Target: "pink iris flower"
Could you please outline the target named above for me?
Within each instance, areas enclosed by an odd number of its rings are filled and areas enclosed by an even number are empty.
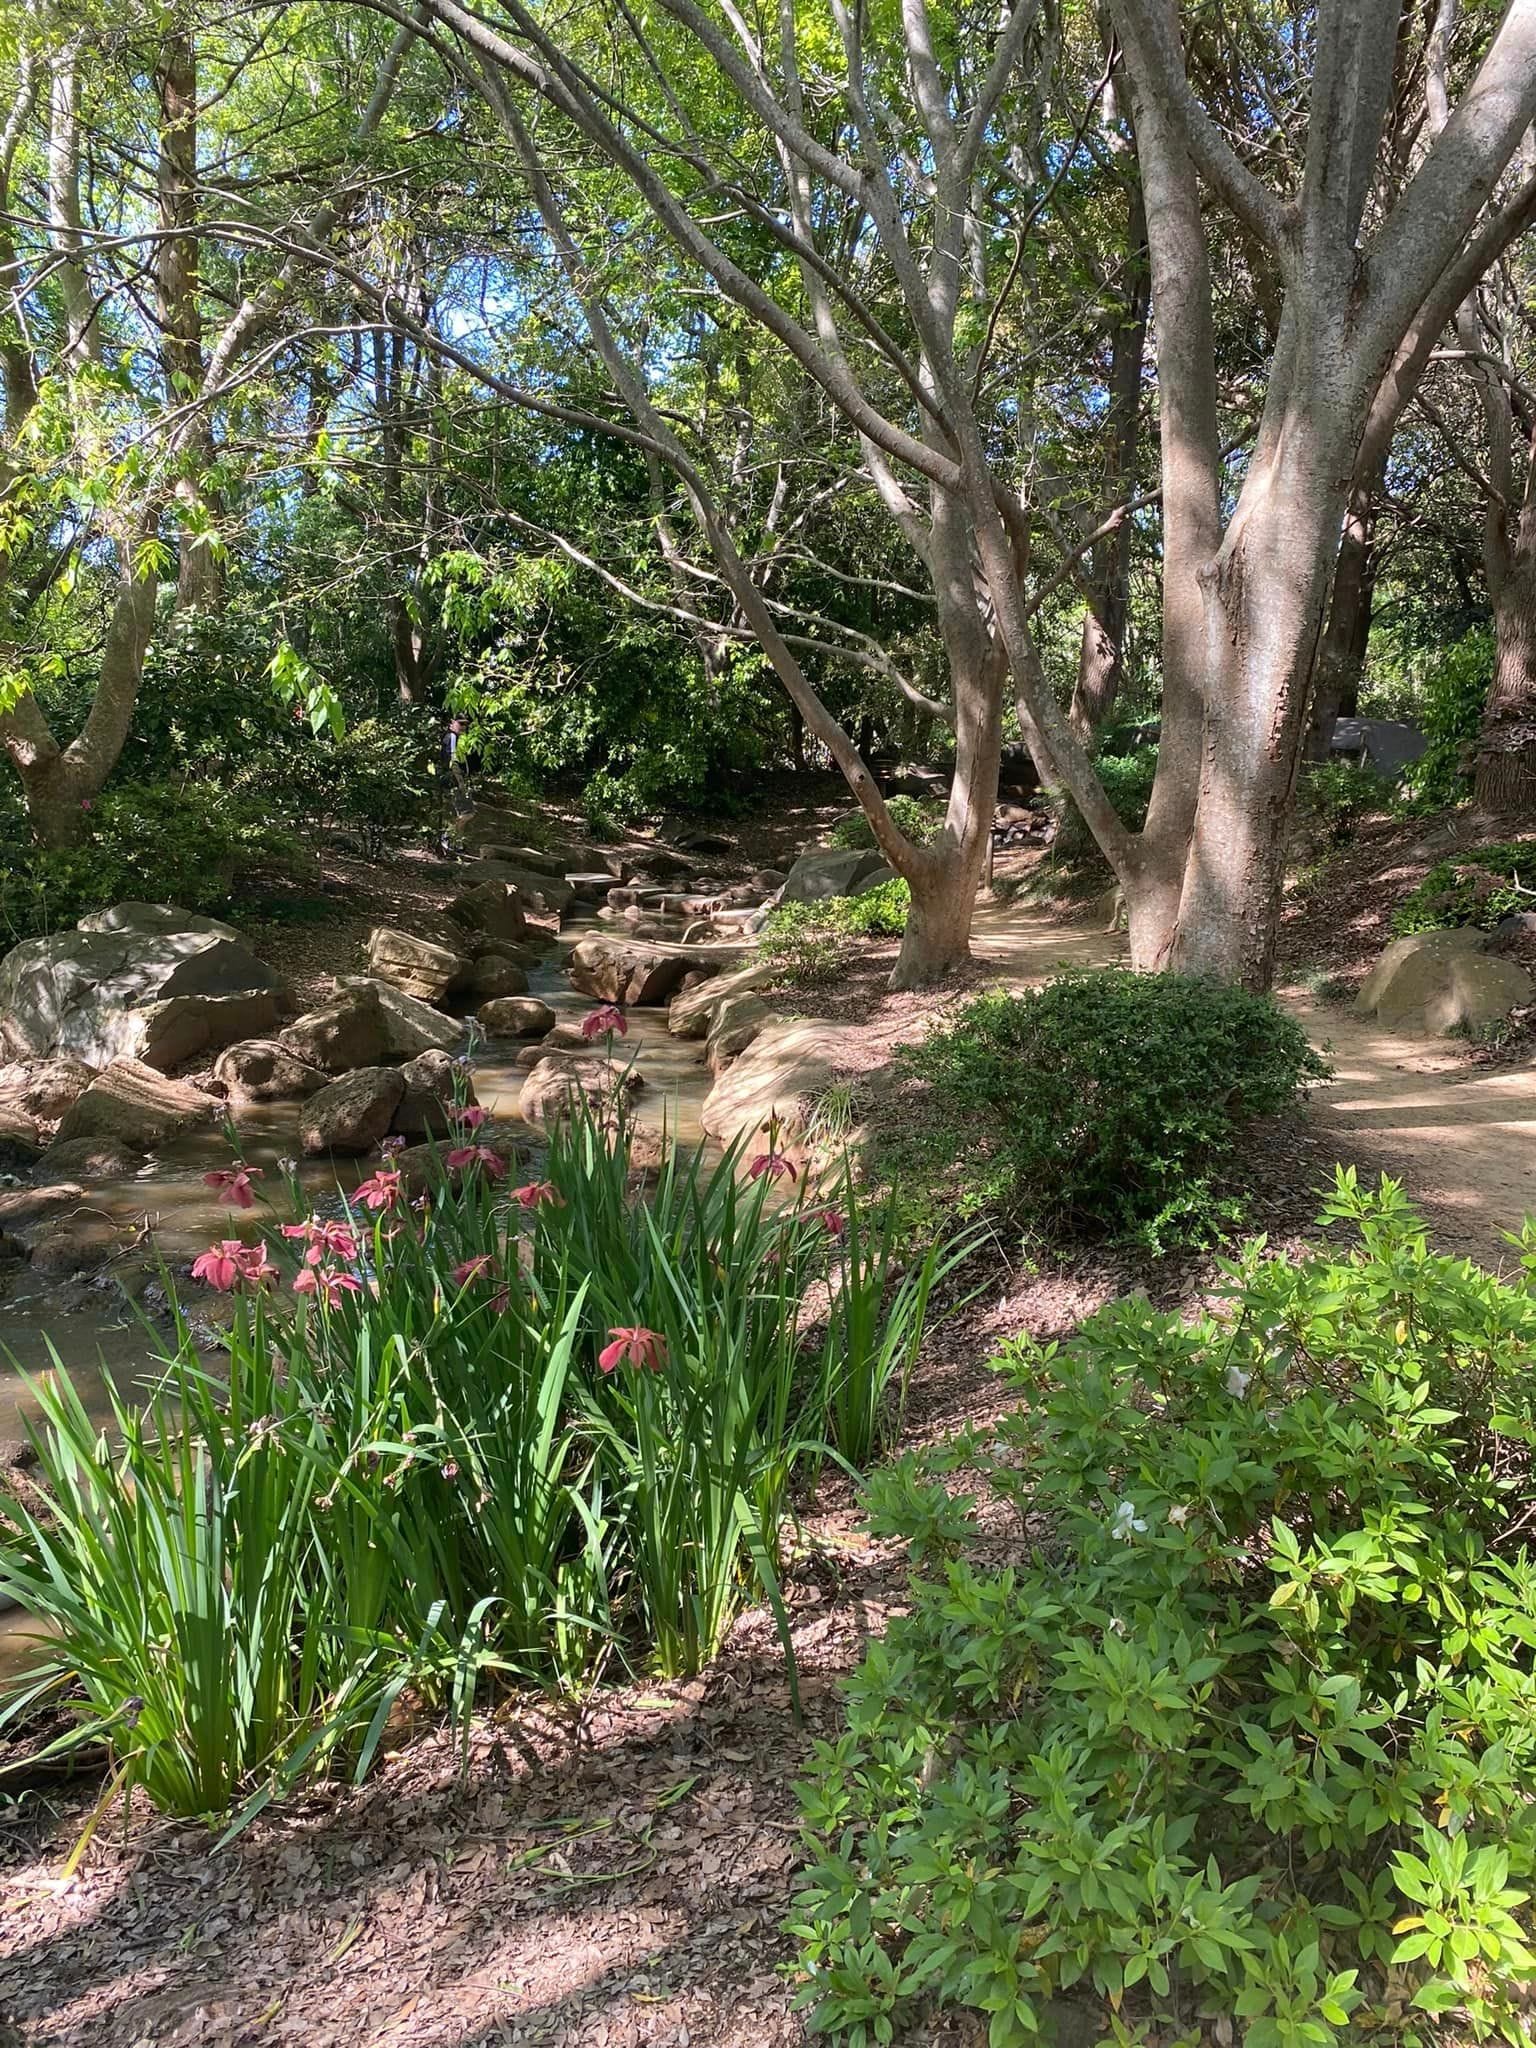
[[[248,1210],[255,1206],[256,1196],[251,1183],[264,1177],[263,1169],[246,1167],[240,1160],[231,1168],[211,1171],[203,1176],[203,1184],[217,1191],[219,1205]]]
[[[598,1363],[604,1374],[611,1373],[625,1361],[638,1369],[662,1370],[666,1362],[666,1341],[663,1335],[641,1326],[623,1326],[607,1331],[611,1341],[599,1352]]]
[[[493,1263],[492,1254],[483,1254],[465,1261],[453,1269],[452,1276],[455,1285],[462,1288],[478,1280]]]
[[[277,1268],[267,1260],[265,1244],[247,1245],[239,1240],[225,1240],[211,1247],[192,1263],[192,1276],[221,1292],[229,1292],[241,1285],[261,1286],[277,1276]]]
[[[355,1199],[372,1212],[390,1208],[400,1197],[402,1186],[402,1173],[398,1170],[380,1168],[368,1179],[360,1183],[354,1191]]]
[[[307,1264],[298,1274],[293,1283],[293,1292],[303,1295],[319,1294],[326,1308],[337,1308],[346,1292],[361,1292],[361,1282],[354,1276],[336,1268]]]
[[[775,1150],[770,1150],[754,1157],[749,1164],[748,1171],[750,1178],[757,1181],[766,1175],[774,1179],[784,1176],[793,1178],[796,1170],[791,1159]]]
[[[627,1020],[622,1010],[611,1004],[596,1008],[582,1019],[580,1027],[583,1038],[589,1042],[604,1036],[610,1036],[615,1033],[622,1036],[627,1035]]]
[[[448,1112],[449,1119],[455,1124],[469,1131],[478,1130],[488,1119],[489,1113],[483,1106],[475,1104],[451,1108]]]
[[[503,1178],[506,1172],[506,1163],[498,1153],[488,1146],[476,1145],[453,1149],[445,1155],[445,1164],[450,1170],[457,1171],[483,1166],[489,1179],[495,1180]]]
[[[328,1256],[354,1262],[358,1256],[358,1245],[355,1232],[348,1224],[340,1222],[323,1222],[313,1218],[301,1223],[282,1226],[282,1234],[289,1239],[305,1241],[305,1263],[311,1267],[318,1266]]]
[[[819,1224],[832,1238],[841,1238],[847,1231],[847,1217],[835,1207],[830,1206],[823,1209],[811,1212],[808,1220]]]
[[[552,1181],[525,1184],[513,1191],[513,1197],[524,1210],[533,1211],[544,1205],[564,1206],[564,1199]]]

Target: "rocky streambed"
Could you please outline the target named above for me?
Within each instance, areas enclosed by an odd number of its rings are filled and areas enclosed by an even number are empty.
[[[204,1177],[241,1158],[264,1196],[282,1187],[281,1162],[297,1160],[300,1184],[320,1206],[372,1171],[384,1137],[415,1147],[446,1134],[455,1091],[489,1112],[481,1136],[513,1155],[537,1145],[542,1128],[625,1071],[640,1141],[704,1144],[772,1128],[793,1134],[798,1083],[819,1078],[825,1048],[799,1042],[771,1005],[749,932],[786,883],[770,870],[724,886],[678,854],[645,848],[646,867],[613,850],[548,851],[502,844],[482,827],[478,850],[440,914],[372,929],[359,974],[340,959],[326,999],[299,1013],[283,981],[234,926],[160,905],[112,905],[69,932],[23,943],[0,963],[0,1459],[21,1444],[28,1401],[23,1377],[61,1357],[99,1413],[108,1409],[100,1369],[128,1386],[152,1350],[143,1318],[163,1312],[165,1271],[178,1283],[209,1241],[263,1221],[220,1206]],[[789,886],[816,895],[856,886],[870,859],[816,850],[799,863]],[[578,1021],[597,1004],[622,1010],[625,1034],[589,1043]],[[792,1042],[751,1080],[745,1053],[788,1029]]]

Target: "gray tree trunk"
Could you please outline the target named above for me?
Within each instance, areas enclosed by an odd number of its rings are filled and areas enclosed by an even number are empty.
[[[1496,815],[1518,816],[1529,823],[1536,815],[1536,536],[1528,543],[1514,547],[1494,598],[1495,668],[1479,731],[1474,776],[1474,793],[1479,806]]]

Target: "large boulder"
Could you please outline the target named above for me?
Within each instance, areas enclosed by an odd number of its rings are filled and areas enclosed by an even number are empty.
[[[489,879],[469,886],[453,898],[447,906],[447,912],[454,922],[472,933],[481,934],[494,941],[520,941],[526,933],[527,922],[521,898],[514,884],[501,880]]]
[[[453,988],[463,985],[469,977],[471,962],[466,955],[434,941],[413,936],[393,927],[377,926],[369,935],[368,978],[385,983],[427,1004],[437,1004]]]
[[[660,879],[688,876],[693,870],[694,863],[690,858],[658,843],[637,839],[625,844],[620,850],[624,860],[633,870]]]
[[[114,1137],[82,1137],[51,1145],[43,1155],[39,1170],[51,1181],[86,1181],[131,1178],[145,1163],[145,1154]]]
[[[876,848],[845,851],[829,848],[812,848],[801,854],[792,867],[783,885],[783,901],[808,903],[857,893],[885,866],[884,857]]]
[[[106,1066],[68,1109],[55,1134],[56,1146],[81,1138],[112,1138],[135,1150],[147,1150],[203,1122],[208,1121],[218,1106],[212,1097],[186,1083],[171,1080],[152,1067],[130,1059],[116,1059]]]
[[[709,978],[675,995],[669,1007],[668,1027],[673,1034],[686,1039],[708,1038],[721,1007],[735,997],[768,988],[774,981],[778,971],[771,962],[755,962],[747,966]]]
[[[239,1105],[272,1101],[305,1099],[326,1085],[327,1074],[274,1038],[255,1038],[227,1047],[214,1064],[214,1078],[226,1088],[230,1102]]]
[[[145,1007],[141,1013],[144,1029],[137,1058],[163,1072],[205,1056],[245,1037],[276,1031],[280,1025],[284,1006],[274,990],[254,990],[222,996],[178,996]]]
[[[72,1209],[81,1201],[84,1191],[80,1184],[68,1182],[0,1191],[0,1234],[22,1231]]]
[[[1335,756],[1355,760],[1387,780],[1399,781],[1405,770],[1426,752],[1429,742],[1424,730],[1405,722],[1356,717],[1340,717],[1334,722],[1329,751]]]
[[[480,1002],[525,995],[528,988],[528,977],[525,969],[498,952],[485,954],[476,960],[466,994]]]
[[[646,1084],[643,1076],[633,1068],[620,1068],[608,1061],[569,1053],[558,1053],[541,1058],[529,1074],[519,1094],[519,1113],[527,1123],[555,1122],[573,1115],[582,1102],[601,1115],[611,1103],[616,1089],[628,1095],[641,1091]]]
[[[717,1076],[701,1108],[701,1122],[706,1133],[724,1145],[741,1138],[749,1153],[766,1146],[771,1129],[776,1150],[792,1154],[804,1140],[812,1108],[837,1077],[842,1039],[839,1031],[824,1020],[782,1019],[764,1023],[747,1049]]]
[[[476,1013],[477,1022],[490,1037],[541,1037],[555,1025],[555,1013],[549,1005],[538,998],[515,995],[494,999],[482,1004]]]
[[[595,933],[577,942],[568,965],[569,978],[576,990],[605,1002],[637,1006],[656,1006],[667,1003],[690,972],[701,970],[709,975],[738,960],[740,955],[711,959],[690,949]]]
[[[37,1122],[20,1107],[0,1103],[0,1172],[18,1174],[30,1171],[42,1152],[43,1141]]]
[[[279,976],[254,955],[234,927],[169,906],[125,903],[84,918],[76,929],[22,942],[0,961],[0,1045],[15,1056],[37,1058],[63,1052],[99,1069],[118,1057],[164,1066],[233,1041],[276,1022],[276,1005],[284,989]]]
[[[84,1210],[79,1213],[61,1216],[45,1224],[31,1240],[29,1257],[33,1274],[62,1280],[101,1271],[122,1248],[122,1226],[102,1214]]]
[[[456,1092],[455,1083],[459,1077],[453,1061],[444,1051],[427,1050],[400,1069],[405,1090],[393,1114],[391,1129],[395,1134],[416,1140],[445,1135],[453,1128],[451,1113],[459,1096],[466,1104],[474,1102],[474,1089],[462,1087]]]
[[[765,1028],[776,1020],[778,1014],[760,996],[741,992],[725,1002],[717,1013],[706,1043],[706,1063],[711,1073],[717,1075],[752,1045]]]
[[[328,1152],[361,1153],[371,1150],[388,1132],[406,1091],[406,1082],[400,1069],[368,1066],[357,1070],[328,1085],[307,1101],[300,1122],[300,1143],[305,1154],[311,1156]]]
[[[428,1050],[453,1051],[462,1046],[468,1033],[463,1022],[383,981],[366,978],[340,977],[335,984],[339,996],[372,1001],[380,1016],[384,1034],[383,1055],[389,1058],[413,1058]]]
[[[482,1172],[482,1164],[466,1170],[449,1168],[446,1163],[451,1148],[435,1138],[408,1147],[395,1156],[392,1165],[403,1174],[406,1189],[413,1196],[444,1181],[453,1181],[461,1171]],[[495,1178],[506,1179],[517,1171],[520,1156],[516,1142],[505,1130],[483,1126],[474,1134],[475,1147],[491,1151],[501,1163],[501,1171]]]
[[[338,1074],[374,1064],[389,1052],[390,1036],[374,984],[357,979],[341,988],[333,1002],[298,1018],[281,1032],[279,1043],[301,1061],[328,1074]]]
[[[540,917],[561,918],[574,899],[574,891],[561,874],[537,872],[514,862],[501,859],[486,859],[475,863],[470,872],[477,882],[488,878],[510,886],[515,890],[524,910]]]
[[[612,876],[605,869],[600,871],[573,871],[564,878],[572,890],[574,899],[590,906],[603,904],[612,885]]]
[[[1374,1015],[1386,1029],[1440,1035],[1480,1030],[1536,998],[1536,988],[1529,974],[1513,961],[1488,954],[1486,934],[1473,928],[1451,928],[1414,934],[1391,942],[1365,981],[1355,1003],[1357,1011]]]
[[[0,1102],[44,1123],[56,1123],[90,1083],[94,1071],[82,1062],[68,1057],[61,1057],[48,1060],[23,1062],[0,1068]]]

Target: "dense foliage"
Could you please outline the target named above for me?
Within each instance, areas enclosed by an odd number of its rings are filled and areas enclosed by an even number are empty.
[[[302,879],[309,864],[294,824],[280,822],[260,797],[234,795],[211,782],[137,784],[119,781],[92,804],[80,844],[63,850],[38,849],[18,809],[0,812],[0,946],[71,925],[85,912],[125,899],[164,902],[203,912],[228,909],[236,883]]]
[[[1157,746],[1133,735],[1108,735],[1094,762],[1103,788],[1121,822],[1131,831],[1139,831],[1144,825],[1157,765]],[[1097,856],[1094,839],[1076,805],[1063,793],[1057,795],[1058,827],[1052,851],[1056,860],[1069,863]]]
[[[769,914],[761,933],[761,951],[791,986],[809,987],[832,980],[860,950],[860,940],[901,936],[911,902],[909,885],[898,877],[866,887],[858,895],[831,897],[808,903],[784,903]]]
[[[1400,935],[1445,927],[1472,926],[1491,931],[1503,917],[1536,909],[1536,841],[1500,843],[1473,849],[1435,864],[1393,914],[1393,930]]]
[[[1253,1120],[1277,1114],[1327,1069],[1296,1023],[1265,996],[1185,978],[1106,969],[1075,970],[1023,995],[990,992],[963,1004],[952,1022],[905,1052],[905,1068],[928,1091],[930,1138],[919,1124],[893,1147],[898,1162],[922,1162],[928,1178],[963,1211],[994,1210],[1050,1231],[1134,1239],[1155,1250],[1176,1242],[1208,1242],[1242,1215],[1241,1190],[1232,1177],[1234,1142]]]
[[[81,1722],[72,1740],[105,1739],[120,1784],[174,1813],[219,1816],[322,1768],[368,1769],[391,1705],[405,1687],[466,1713],[486,1673],[553,1690],[584,1687],[609,1668],[686,1675],[708,1663],[754,1592],[778,1613],[783,1524],[828,1455],[863,1466],[895,1427],[933,1288],[956,1254],[938,1247],[898,1269],[891,1222],[848,1187],[834,1200],[785,1199],[783,1160],[668,1161],[646,1198],[636,1196],[627,1141],[586,1122],[551,1139],[544,1179],[508,1193],[497,1152],[468,1140],[444,1153],[438,1190],[422,1213],[406,1205],[400,1171],[383,1165],[341,1214],[214,1246],[194,1271],[235,1296],[235,1316],[215,1371],[179,1311],[159,1386],[143,1408],[115,1398],[113,1440],[101,1437],[62,1371],[38,1383],[37,1468],[0,1502],[0,1587],[50,1626],[33,1673],[8,1682],[5,1719],[56,1693]],[[802,1328],[801,1301],[815,1286],[820,1311]],[[234,1168],[225,1179],[248,1199],[253,1177]]]
[[[887,799],[887,808],[894,823],[916,845],[928,844],[936,835],[944,823],[944,806],[936,800],[897,795]],[[863,811],[854,811],[838,821],[827,836],[829,845],[842,850],[859,850],[873,848],[876,844],[875,834]]]
[[[1480,627],[1435,651],[1423,691],[1421,722],[1429,745],[1408,773],[1409,787],[1425,809],[1433,809],[1460,801],[1470,789],[1472,756],[1493,669],[1494,653],[1492,634]]]
[[[945,2005],[981,2014],[992,2048],[1054,2036],[1064,1996],[1086,2004],[1106,2040],[1191,2039],[1202,2021],[1231,2026],[1248,2048],[1312,2048],[1378,2031],[1423,2040],[1436,2023],[1524,2042],[1536,1872],[1536,1574],[1528,1544],[1536,1299],[1536,1240],[1527,1230],[1521,1271],[1505,1280],[1431,1251],[1395,1185],[1366,1195],[1343,1175],[1326,1220],[1349,1224],[1356,1242],[1292,1263],[1251,1244],[1231,1268],[1225,1310],[1192,1326],[1132,1299],[1105,1309],[1063,1351],[1018,1340],[997,1363],[1022,1400],[992,1436],[899,1464],[870,1490],[874,1530],[907,1538],[916,1563],[911,1609],[871,1651],[849,1689],[847,1735],[820,1746],[803,1802],[813,1844],[797,1920],[819,2025],[860,2048],[892,2038],[894,2022]],[[978,1554],[971,1495],[950,1496],[946,1475],[970,1469],[1016,1520],[1014,1561]]]

